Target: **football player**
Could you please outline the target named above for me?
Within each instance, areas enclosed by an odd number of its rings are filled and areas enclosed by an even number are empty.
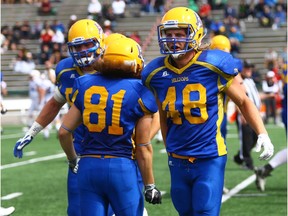
[[[61,145],[69,160],[72,170],[77,173],[80,192],[81,214],[92,216],[106,216],[110,204],[116,215],[137,216],[143,214],[144,204],[142,190],[137,182],[138,176],[136,161],[140,169],[145,187],[144,195],[147,202],[154,204],[161,203],[161,194],[155,185],[152,167],[153,150],[151,144],[150,132],[153,113],[157,113],[157,107],[155,99],[151,92],[141,84],[140,75],[144,62],[139,44],[130,38],[119,38],[109,43],[105,50],[102,61],[101,73],[87,74],[75,80],[73,91],[73,105],[64,117],[59,133],[59,138]],[[80,124],[84,125],[85,131],[79,161],[72,140],[72,133]]]
[[[240,91],[240,84],[232,81],[238,72],[231,54],[220,50],[207,50],[209,46],[200,42],[205,35],[203,25],[197,13],[187,7],[175,7],[166,12],[157,28],[160,51],[164,55],[153,60],[144,67],[142,74],[142,81],[155,95],[159,108],[161,130],[168,155],[168,162],[171,178],[171,197],[175,208],[180,215],[219,215],[220,211],[227,153],[225,140],[221,133],[221,124],[223,120],[223,101],[225,93],[236,104],[259,137],[256,148],[258,153],[264,146],[264,151],[260,154],[260,159],[269,159],[273,154],[274,149],[257,109],[244,92]]]
[[[23,154],[23,150],[41,130],[51,123],[57,115],[66,102],[71,106],[71,96],[73,84],[75,79],[80,76],[87,73],[95,73],[95,65],[99,60],[104,50],[104,37],[103,30],[97,22],[87,19],[82,19],[73,24],[69,30],[68,35],[68,48],[71,56],[60,61],[56,67],[56,81],[57,87],[52,98],[46,103],[38,116],[24,137],[17,141],[14,148],[14,156],[17,157],[22,158]],[[68,203],[67,214],[70,216],[80,216],[80,205],[77,178],[69,168],[67,181],[68,189]],[[82,142],[83,136],[84,126],[80,125],[73,133],[74,138],[73,142],[78,155],[81,151],[80,143]]]

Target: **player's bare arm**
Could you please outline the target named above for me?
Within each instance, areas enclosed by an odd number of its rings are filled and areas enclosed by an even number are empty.
[[[258,135],[258,139],[256,144],[255,149],[256,152],[260,152],[260,151],[263,146],[264,151],[260,154],[259,159],[264,160],[266,160],[273,156],[274,151],[274,147],[269,137],[259,112],[255,105],[254,104],[248,97],[245,93],[245,92],[240,90],[241,88],[240,84],[238,82],[234,82],[227,90],[226,93],[238,107],[246,120],[253,129],[257,134]]]
[[[59,130],[59,139],[61,146],[63,149],[66,155],[68,160],[74,160],[77,156],[74,148],[72,132],[81,124],[82,120],[81,114],[79,110],[77,109],[75,105],[72,105],[68,112],[63,118],[63,122]]]
[[[37,122],[44,128],[52,122],[59,112],[65,103],[62,102],[58,102],[53,96],[45,105],[38,116],[35,121]]]

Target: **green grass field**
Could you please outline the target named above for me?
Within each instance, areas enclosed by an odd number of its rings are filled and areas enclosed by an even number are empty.
[[[4,126],[4,132],[1,137],[1,207],[15,206],[16,210],[13,216],[62,216],[66,215],[66,184],[67,164],[61,148],[54,132],[48,140],[44,140],[43,134],[39,134],[29,146],[25,148],[25,154],[22,159],[14,158],[13,153],[14,144],[23,134],[21,126]],[[227,199],[222,205],[221,216],[287,216],[287,163],[273,171],[272,176],[267,179],[266,192],[259,192],[256,188],[254,181],[249,184],[233,196]],[[149,216],[176,216],[177,214],[172,204],[169,191],[170,183],[170,178],[167,163],[167,155],[161,152],[164,145],[153,143],[154,149],[154,170],[157,187],[162,191],[166,192],[163,196],[162,204],[154,206],[146,203],[146,206]],[[254,174],[252,171],[244,170],[238,166],[233,161],[233,156],[237,151],[239,145],[235,125],[230,125],[227,142],[228,148],[228,161],[226,171],[225,185],[230,190]],[[284,128],[273,125],[267,125],[271,140],[275,146],[275,152],[284,148],[287,144]],[[256,166],[264,165],[267,161],[261,161],[257,160],[258,154],[253,152],[254,161]],[[48,159],[41,161],[37,159]],[[17,197],[12,198],[13,194]],[[59,157],[53,159],[53,156]]]

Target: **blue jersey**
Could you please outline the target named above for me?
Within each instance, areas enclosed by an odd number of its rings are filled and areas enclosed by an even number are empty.
[[[85,128],[85,133],[82,145],[82,155],[93,154],[103,155],[107,154],[119,157],[134,159],[134,154],[135,146],[132,137],[137,120],[147,114],[152,114],[158,111],[154,96],[146,87],[142,85],[141,80],[135,79],[114,79],[106,77],[100,74],[88,74],[76,79],[75,84],[73,98],[75,106],[80,110]]]
[[[167,132],[166,145],[167,152],[171,152],[179,155],[188,156],[192,156],[198,158],[203,158],[219,156],[227,154],[226,144],[223,136],[220,130],[223,119],[224,93],[225,89],[229,87],[233,79],[238,73],[233,57],[228,53],[218,50],[209,50],[197,53],[188,65],[180,69],[175,68],[169,61],[169,57],[158,57],[149,63],[142,72],[142,81],[155,95],[161,103],[162,109],[167,112]]]
[[[73,85],[76,78],[83,75],[83,73],[80,68],[75,65],[72,58],[68,57],[60,61],[57,65],[55,70],[56,76],[56,84],[58,89],[61,94],[66,100],[70,107],[72,103],[71,100]],[[82,141],[84,133],[84,127],[80,125],[74,132],[73,134],[74,140],[73,142],[77,153],[80,154],[81,151],[80,144]]]

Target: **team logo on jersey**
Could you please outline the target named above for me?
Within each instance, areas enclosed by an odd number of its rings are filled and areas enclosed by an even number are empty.
[[[162,78],[163,77],[169,76],[168,72],[166,71],[165,70],[162,74]]]
[[[71,79],[75,78],[75,74],[71,74],[70,76],[70,80]]]
[[[178,82],[182,82],[189,81],[189,78],[187,77],[176,77],[178,78],[173,78],[172,81],[172,83]]]

